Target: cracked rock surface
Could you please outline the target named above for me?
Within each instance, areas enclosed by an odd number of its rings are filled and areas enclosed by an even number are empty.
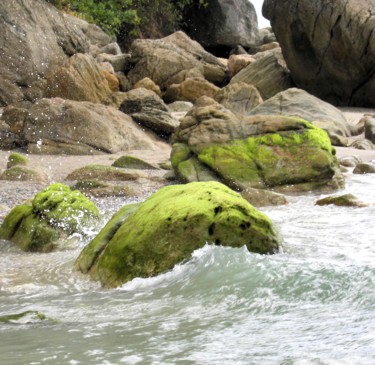
[[[319,0],[315,1],[305,0],[265,0],[263,7],[263,14],[270,20],[277,39],[281,46],[286,61],[293,79],[297,86],[306,90],[325,100],[337,105],[347,105],[369,107],[375,106],[375,0],[338,0],[334,1]]]

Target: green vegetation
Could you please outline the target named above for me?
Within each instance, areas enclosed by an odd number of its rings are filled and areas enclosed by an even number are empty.
[[[183,18],[183,13],[185,8],[196,3],[205,6],[205,0],[156,0],[152,1],[148,0],[46,0],[60,9],[78,16],[90,22],[97,24],[106,32],[117,36],[122,39],[129,36],[136,37],[142,36],[147,37],[151,34],[161,32],[170,33],[177,29]]]

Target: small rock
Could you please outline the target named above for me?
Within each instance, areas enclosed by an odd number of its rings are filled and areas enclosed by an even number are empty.
[[[355,168],[353,171],[354,174],[362,174],[375,173],[375,165],[367,163],[359,163]]]
[[[134,156],[125,155],[115,160],[112,166],[122,168],[134,169],[147,170],[152,169],[150,170],[155,170],[159,169],[155,166],[141,159]]]
[[[358,198],[351,194],[344,194],[346,195],[336,196],[332,196],[328,197],[318,200],[315,204],[320,206],[329,205],[343,206],[352,207],[365,207],[369,205],[359,200]]]

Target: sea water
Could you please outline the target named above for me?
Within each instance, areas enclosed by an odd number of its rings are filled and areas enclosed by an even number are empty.
[[[86,242],[80,241],[74,249],[46,254],[25,253],[4,241],[0,241],[0,316],[28,311],[38,311],[45,315],[45,320],[31,314],[21,318],[0,323],[0,364],[8,365],[39,364],[190,364],[280,364],[284,365],[327,364],[375,364],[375,205],[361,208],[326,206],[314,206],[315,201],[322,196],[308,194],[289,198],[289,205],[262,209],[274,222],[283,237],[283,253],[266,256],[249,253],[245,248],[235,249],[207,245],[194,253],[191,260],[176,267],[171,271],[150,279],[136,279],[116,289],[103,289],[83,275],[72,271],[73,263]],[[348,174],[346,191],[355,195],[366,203],[375,204],[375,180],[374,175],[354,175]],[[100,206],[107,211],[113,209],[113,201],[103,200]]]

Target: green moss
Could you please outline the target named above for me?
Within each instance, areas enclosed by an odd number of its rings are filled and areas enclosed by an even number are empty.
[[[333,156],[329,137],[325,131],[314,126],[307,122],[303,122],[305,129],[279,132],[240,140],[235,140],[223,145],[215,144],[202,147],[198,154],[198,159],[213,170],[227,183],[234,181],[239,184],[244,183],[256,188],[268,186],[276,186],[286,184],[296,184],[323,178],[328,179],[332,177],[337,164],[336,160]]]
[[[32,203],[34,211],[37,214],[48,219],[50,224],[61,227],[69,233],[72,233],[78,230],[79,228],[88,224],[95,219],[99,219],[100,215],[98,210],[93,202],[88,199],[78,190],[72,191],[68,186],[58,183],[51,185],[37,194],[34,198]]]
[[[235,247],[247,246],[250,251],[260,253],[271,253],[278,249],[279,243],[277,235],[269,218],[259,212],[237,193],[217,182],[207,182],[165,187],[153,195],[143,203],[132,213],[122,223],[108,243],[104,240],[106,247],[97,259],[94,266],[85,261],[85,267],[91,267],[90,274],[93,278],[101,281],[104,286],[110,287],[115,286],[137,277],[145,277],[152,276],[170,269],[176,264],[190,258],[193,251],[203,246],[206,242]],[[95,247],[89,247],[86,251],[97,252]]]
[[[42,313],[38,311],[29,310],[24,312],[0,316],[0,323],[4,323],[13,322],[17,321],[26,317],[32,317],[39,320],[45,320],[46,316]]]
[[[20,153],[14,152],[10,154],[8,158],[7,168],[10,168],[17,165],[26,165],[29,163],[29,159],[24,155]]]
[[[123,156],[114,161],[115,162],[111,165],[115,167],[134,169],[153,169],[153,170],[157,169],[156,167],[146,162],[139,158],[132,156]]]
[[[5,218],[0,228],[0,239],[11,240],[22,220],[33,213],[32,205],[20,205],[13,208]]]
[[[76,269],[77,269],[84,273],[87,273],[95,263],[100,255],[104,250],[109,242],[117,231],[123,222],[136,208],[140,204],[130,204],[123,207],[116,213],[112,217],[109,221],[105,226],[89,245],[86,246],[76,261],[75,265]]]
[[[103,188],[108,187],[108,184],[98,180],[92,179],[88,179],[90,180],[81,180],[76,182],[72,188],[72,190],[76,190],[83,191],[89,190],[97,188]]]
[[[172,145],[171,157],[171,161],[172,167],[176,169],[180,163],[189,159],[192,155],[192,154],[189,148],[186,144],[180,143],[176,143]]]

